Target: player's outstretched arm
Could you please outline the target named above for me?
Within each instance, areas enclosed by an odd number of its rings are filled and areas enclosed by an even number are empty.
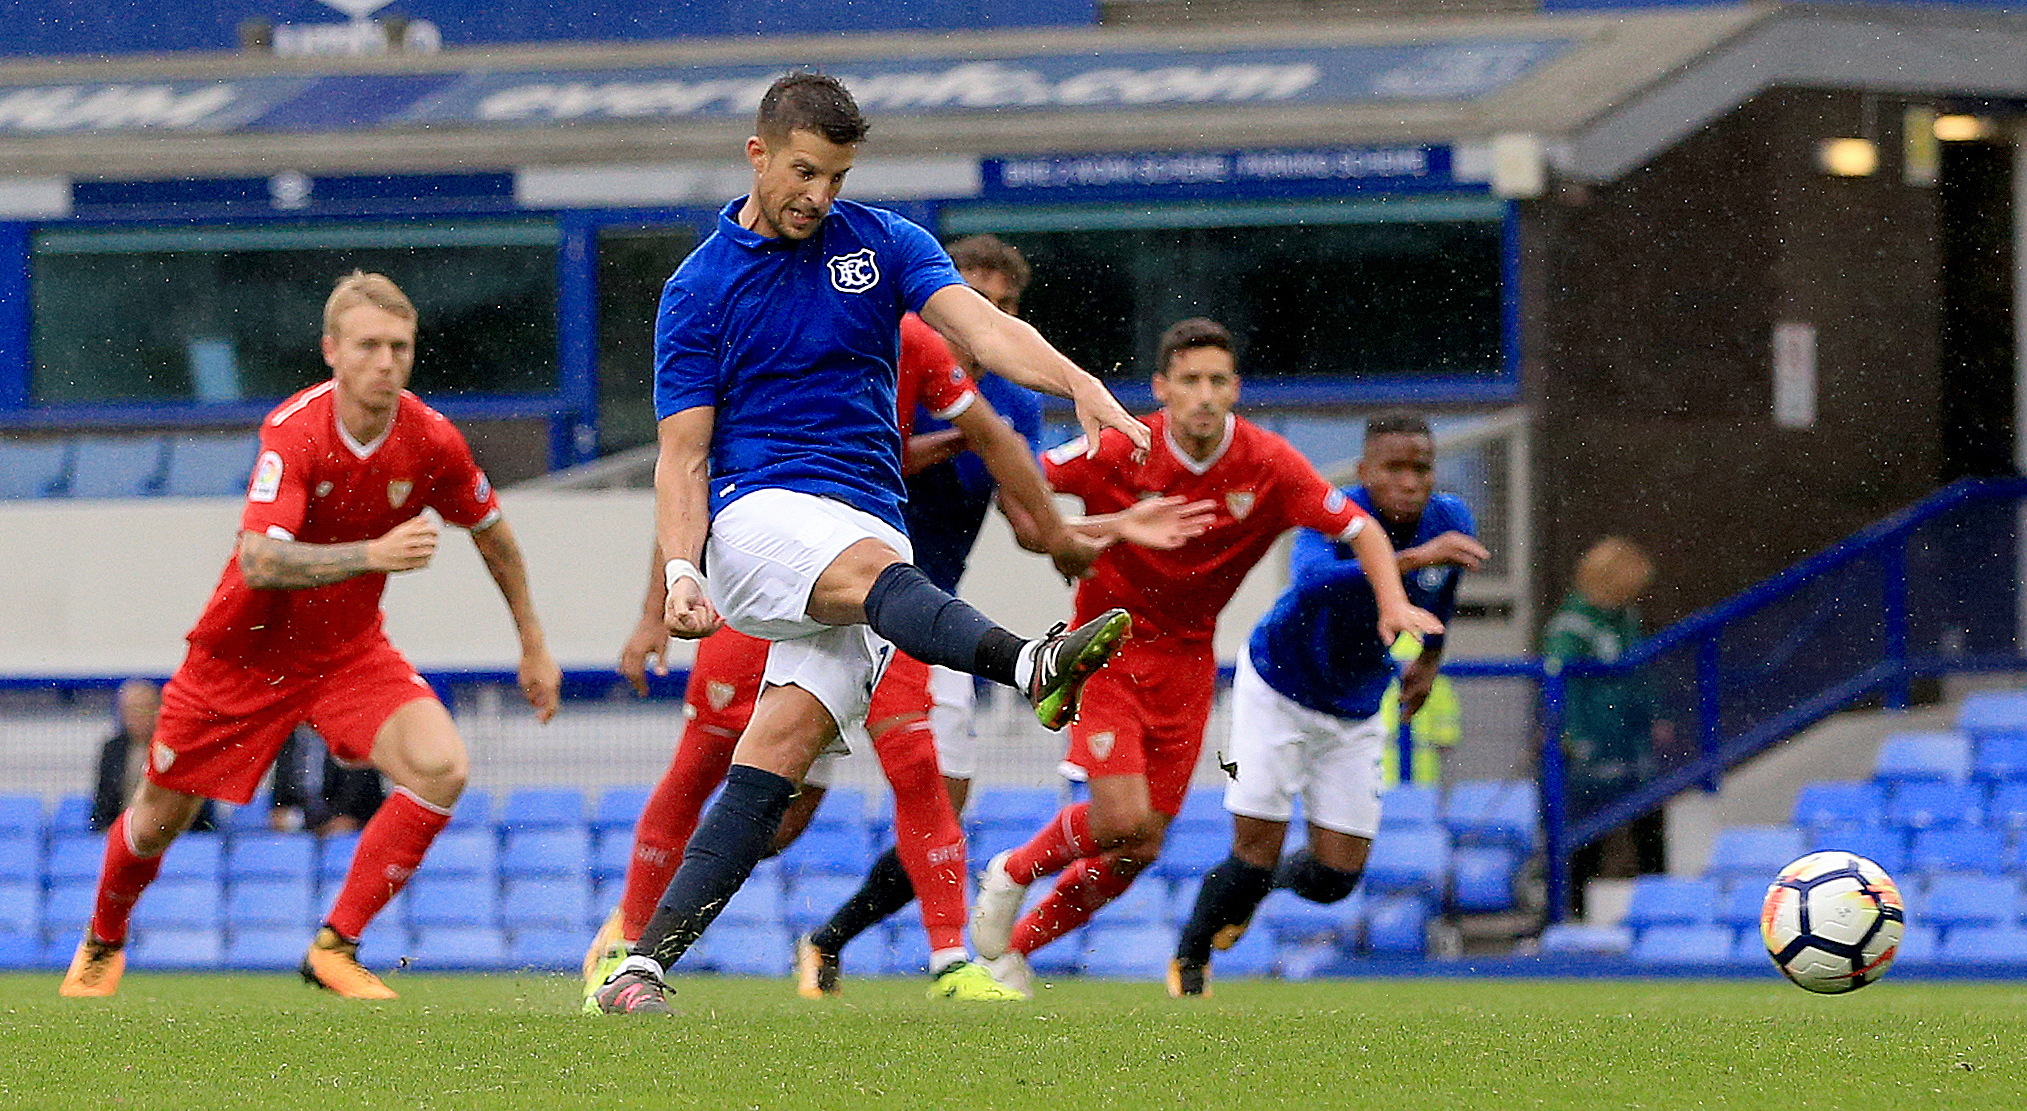
[[[921,317],[947,339],[970,353],[987,368],[1020,385],[1072,400],[1092,453],[1096,453],[1102,428],[1115,428],[1128,437],[1138,458],[1147,451],[1152,441],[1148,429],[1122,407],[1101,382],[1060,353],[1028,323],[1000,311],[977,292],[964,285],[950,285],[931,295],[922,308]]]
[[[392,573],[419,569],[431,562],[439,533],[434,519],[420,513],[373,540],[333,544],[316,544],[278,538],[250,530],[241,530],[237,558],[243,576],[251,588],[265,590],[313,589],[369,573]]]
[[[1110,514],[1072,518],[1067,522],[1071,528],[1102,543],[1125,542],[1154,549],[1170,550],[1207,531],[1215,518],[1216,502],[1209,500],[1189,502],[1179,496],[1142,499],[1125,510]]]
[[[521,644],[518,681],[523,696],[536,711],[537,720],[545,723],[556,714],[560,701],[561,671],[546,644],[546,638],[532,601],[524,557],[512,530],[503,516],[494,518],[493,522],[471,533],[475,547],[506,602]]]
[[[1408,601],[1401,580],[1393,548],[1377,522],[1367,519],[1348,541],[1373,590],[1379,615],[1379,631],[1383,643],[1390,645],[1403,633],[1430,635],[1442,633],[1445,625],[1438,618]]]
[[[707,636],[722,626],[722,621],[708,599],[699,565],[709,527],[709,452],[716,414],[711,406],[693,406],[662,419],[658,425],[659,452],[655,472],[656,510],[656,541],[664,558],[663,573],[666,596],[664,608],[665,626],[671,635],[691,640]]]
[[[648,695],[647,673],[651,666],[656,676],[668,675],[667,652],[670,637],[664,616],[667,592],[664,575],[664,560],[658,543],[652,546],[648,578],[639,620],[622,648],[617,669],[639,695]]]
[[[1068,528],[1025,438],[996,413],[982,394],[953,419],[953,426],[962,432],[970,449],[979,455],[999,487],[1000,505],[1014,531],[1017,542],[1027,550],[1050,555],[1060,573],[1073,580],[1086,574],[1101,548]]]

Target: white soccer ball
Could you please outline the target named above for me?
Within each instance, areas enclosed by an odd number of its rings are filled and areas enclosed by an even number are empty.
[[[1776,966],[1790,981],[1812,992],[1831,994],[1854,991],[1882,977],[1894,960],[1905,926],[1904,904],[1895,884],[1875,862],[1848,852],[1824,851],[1804,856],[1783,868],[1768,889],[1761,913],[1762,938]]]

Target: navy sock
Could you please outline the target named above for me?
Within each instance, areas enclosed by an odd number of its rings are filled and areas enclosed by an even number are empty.
[[[810,936],[812,943],[823,952],[835,955],[859,935],[906,906],[915,897],[911,882],[899,860],[897,851],[890,846],[876,861],[861,887],[838,908],[827,922]]]
[[[1290,890],[1305,900],[1322,904],[1336,903],[1349,895],[1363,872],[1341,872],[1323,865],[1306,849],[1282,861],[1274,874],[1274,886]]]
[[[1190,918],[1181,931],[1176,955],[1183,964],[1200,965],[1208,963],[1214,937],[1221,928],[1246,922],[1274,885],[1274,871],[1249,864],[1233,855],[1211,869],[1205,876]]]
[[[674,964],[711,923],[761,859],[795,790],[795,784],[782,776],[743,764],[730,767],[722,792],[690,838],[682,862],[633,951],[653,958],[665,968]]]
[[[922,662],[972,673],[1007,686],[1015,686],[1015,665],[1025,640],[1001,628],[969,604],[936,586],[918,567],[904,563],[888,565],[868,591],[864,605],[870,627],[901,651]]]

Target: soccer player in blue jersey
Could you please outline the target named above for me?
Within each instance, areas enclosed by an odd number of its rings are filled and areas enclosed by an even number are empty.
[[[1383,695],[1395,678],[1394,662],[1377,634],[1375,598],[1348,545],[1304,529],[1294,541],[1290,584],[1254,630],[1233,683],[1230,754],[1237,767],[1225,797],[1234,822],[1232,853],[1206,875],[1167,974],[1171,996],[1207,995],[1211,950],[1235,944],[1261,900],[1274,888],[1286,888],[1315,903],[1335,903],[1350,893],[1361,875],[1380,814]],[[1353,499],[1382,523],[1394,548],[1408,600],[1449,622],[1461,572],[1478,567],[1488,554],[1475,538],[1471,513],[1459,497],[1433,492],[1434,444],[1427,422],[1411,412],[1388,412],[1368,421]],[[1411,717],[1427,697],[1442,655],[1443,637],[1427,636],[1422,653],[1400,673],[1400,702]],[[1307,848],[1282,861],[1281,852],[1296,793],[1302,796],[1309,829]]]
[[[1059,728],[1074,716],[1083,682],[1109,655],[1131,622],[1123,611],[1107,613],[1066,634],[1024,641],[933,584],[909,559],[894,382],[901,316],[913,310],[954,345],[1016,382],[1070,398],[1095,444],[1101,428],[1116,428],[1143,452],[1150,436],[1093,377],[967,286],[935,238],[896,214],[837,198],[867,127],[848,91],[829,76],[799,71],[776,80],[763,96],[746,153],[753,172],[753,191],[722,209],[717,231],[686,259],[664,289],[656,324],[656,529],[668,586],[665,616],[671,635],[696,639],[725,624],[772,642],[763,689],[735,750],[723,791],[688,842],[683,862],[633,952],[588,1003],[607,1013],[669,1013],[661,980],[751,873],[813,760],[848,734],[861,737],[868,701],[891,651],[970,672],[1024,691],[1045,727]]]

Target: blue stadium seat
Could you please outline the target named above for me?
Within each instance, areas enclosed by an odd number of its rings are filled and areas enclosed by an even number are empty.
[[[768,862],[763,862],[727,902],[717,921],[782,924],[786,907],[780,870],[766,866]]]
[[[2019,882],[2016,878],[1992,875],[1953,873],[1933,876],[1917,895],[1903,891],[1908,916],[1947,933],[1958,927],[1991,928],[2016,921],[2020,899]]]
[[[1983,801],[1981,792],[1975,784],[1938,781],[1914,781],[1899,784],[1890,791],[1886,811],[1886,823],[1913,830],[1974,824],[1983,820]]]
[[[276,879],[307,880],[315,874],[316,839],[306,834],[248,833],[233,835],[225,852],[225,874],[230,880],[255,879]]]
[[[0,930],[0,970],[20,970],[42,967],[41,955],[43,947],[41,935],[36,931],[14,932]]]
[[[1723,884],[1745,880],[1770,881],[1780,868],[1806,854],[1808,850],[1804,833],[1794,826],[1780,825],[1733,826],[1720,830],[1713,842],[1704,876]]]
[[[439,926],[415,929],[412,933],[410,946],[405,954],[414,968],[426,971],[491,970],[509,966],[509,959],[504,934],[495,926]],[[389,958],[376,954],[370,959],[361,958],[370,967],[376,967]]]
[[[591,826],[599,832],[622,831],[630,835],[652,791],[652,787],[635,785],[609,787],[600,792],[591,814]]]
[[[162,864],[159,876],[163,879],[189,879],[206,881],[216,885],[223,877],[224,838],[216,836],[180,836],[162,856]]]
[[[1767,950],[1758,923],[1736,930],[1730,963],[1741,968],[1752,968],[1764,971],[1768,976],[1778,978],[1781,974]]]
[[[969,820],[996,826],[1009,826],[1033,832],[1052,820],[1065,804],[1064,792],[1054,787],[1000,787],[981,787],[973,793],[967,813]]]
[[[1083,964],[1083,974],[1096,977],[1158,981],[1165,977],[1168,963],[1174,953],[1175,936],[1172,928],[1157,925],[1126,923],[1107,925],[1095,921],[1085,930],[1088,951]]]
[[[1538,943],[1538,952],[1545,955],[1586,955],[1617,956],[1629,953],[1633,940],[1633,930],[1621,925],[1603,925],[1573,922],[1553,923],[1543,930]]]
[[[1224,805],[1224,793],[1222,788],[1196,788],[1187,792],[1169,827],[1171,831],[1179,827],[1197,826],[1210,828],[1230,839],[1231,817]]]
[[[1470,914],[1498,913],[1514,909],[1518,904],[1517,886],[1522,860],[1519,851],[1510,847],[1480,846],[1463,846],[1454,850],[1451,856],[1451,883],[1450,908],[1457,913]]]
[[[43,904],[43,927],[54,937],[69,937],[73,946],[77,937],[88,923],[94,911],[96,891],[96,877],[83,880],[52,880]],[[70,954],[66,951],[63,958],[67,961]]]
[[[506,960],[509,967],[549,971],[577,972],[586,944],[586,938],[582,929],[530,928],[509,931],[507,938]]]
[[[225,932],[215,926],[142,928],[137,922],[129,943],[130,963],[139,968],[182,969],[212,969],[221,966],[225,959]]]
[[[1979,743],[1998,737],[2027,735],[2027,691],[2008,690],[1974,692],[1965,697],[1958,710],[1956,721],[1957,728],[1969,734]]]
[[[1899,874],[1908,868],[1908,832],[1901,827],[1878,825],[1867,822],[1815,828],[1807,832],[1808,851],[1837,851],[1850,852],[1871,860],[1891,875]]]
[[[1381,796],[1381,832],[1402,827],[1417,827],[1437,824],[1441,819],[1441,796],[1438,788],[1409,784],[1394,787]]]
[[[0,881],[26,881],[40,884],[44,879],[42,844],[40,838],[23,833],[0,834]]]
[[[229,930],[222,962],[227,967],[250,970],[274,970],[295,969],[300,965],[311,938],[302,928],[264,927],[246,927]]]
[[[1302,940],[1277,940],[1273,944],[1272,954],[1274,967],[1282,978],[1293,981],[1308,980],[1348,975],[1355,967],[1355,954],[1343,946],[1322,939]],[[1221,970],[1223,962],[1216,962]]]
[[[2001,831],[1979,826],[1959,826],[1947,828],[1918,830],[1913,834],[1910,855],[1910,870],[1917,873],[1967,872],[1972,873],[1999,873],[2006,868],[2005,841]]]
[[[789,973],[793,967],[793,942],[781,922],[727,921],[722,917],[707,929],[699,944],[706,952],[699,954],[711,968],[725,975],[778,977]],[[690,962],[688,956],[677,967]]]
[[[1867,781],[1818,781],[1805,784],[1798,790],[1792,814],[1793,823],[1809,830],[1859,823],[1879,823],[1884,811],[1884,792],[1878,785]]]
[[[1277,941],[1324,940],[1334,944],[1352,946],[1356,944],[1366,917],[1366,893],[1361,889],[1332,904],[1313,903],[1290,892],[1278,891],[1270,893],[1256,909],[1250,933],[1257,931],[1271,935]],[[1187,919],[1178,919],[1178,926]]]
[[[1971,744],[1969,735],[1954,731],[1893,734],[1883,741],[1876,757],[1873,778],[1889,786],[1916,781],[1961,782],[1969,778],[1971,766]]]
[[[1905,926],[1901,942],[1896,951],[1895,967],[1918,967],[1934,963],[1940,948],[1941,932],[1935,927],[1915,920]]]
[[[1196,825],[1179,828],[1171,827],[1164,836],[1160,853],[1148,871],[1172,880],[1203,875],[1230,855],[1232,832],[1228,822],[1224,827]]]
[[[1740,879],[1720,896],[1714,915],[1714,922],[1735,930],[1758,930],[1761,912],[1769,887],[1769,883]]]
[[[864,875],[875,855],[869,834],[864,823],[849,824],[836,820],[820,826],[815,821],[800,837],[777,857],[783,869],[792,875],[819,873]],[[828,799],[826,806],[819,809],[819,817],[828,807]]]
[[[440,877],[419,874],[407,885],[407,920],[413,928],[494,926],[499,920],[499,892],[492,878]]]
[[[321,887],[330,890],[341,884],[348,872],[359,838],[359,833],[353,832],[329,836],[321,839],[318,857],[318,875]],[[440,834],[438,840],[444,835]]]
[[[926,934],[918,921],[903,921],[897,918],[887,931],[889,940],[886,974],[895,976],[920,977],[927,975],[930,953]]]
[[[2027,964],[2027,930],[2014,924],[1989,928],[1960,928],[1946,931],[1935,958],[1940,962],[2017,968]]]
[[[1168,879],[1149,870],[1142,873],[1124,892],[1096,912],[1092,924],[1124,925],[1131,924],[1172,926],[1170,918],[1170,884]]]
[[[2027,780],[2027,734],[2007,734],[1976,742],[1971,772],[1972,778],[1996,787]]]
[[[609,827],[602,829],[594,828],[595,839],[591,869],[592,875],[597,878],[624,878],[631,861],[634,845],[634,834],[631,827]]]
[[[220,886],[215,879],[192,879],[160,878],[150,885],[135,905],[132,922],[137,930],[161,928],[216,928],[222,920],[223,903]]]
[[[45,817],[40,796],[19,794],[0,795],[0,837],[21,836],[40,839],[45,833]]]
[[[258,448],[258,438],[247,434],[183,433],[169,438],[161,488],[163,495],[172,497],[239,496],[245,494]]]
[[[224,829],[233,834],[269,832],[273,830],[271,815],[273,809],[271,793],[264,791],[258,793],[245,805],[229,807],[221,823]]]
[[[1677,923],[1653,926],[1639,931],[1629,955],[1635,962],[1653,965],[1715,965],[1731,963],[1734,935],[1729,928],[1706,922],[1701,924]]]
[[[502,800],[496,818],[497,824],[505,831],[581,827],[586,821],[586,807],[582,792],[574,788],[521,788],[510,791]]]
[[[1444,806],[1443,819],[1456,843],[1475,845],[1506,845],[1525,851],[1534,848],[1539,815],[1538,791],[1531,780],[1461,781],[1451,787]]]
[[[880,816],[890,808],[883,803],[876,806],[863,790],[847,787],[827,788],[816,814],[811,819],[810,828],[837,827],[863,829],[874,821],[885,820]]]
[[[1029,955],[1030,968],[1038,979],[1081,974],[1090,952],[1089,929],[1079,929],[1064,935],[1051,944]]]
[[[1397,895],[1367,900],[1364,929],[1366,950],[1377,955],[1422,956],[1426,954],[1428,926],[1434,915],[1430,905],[1421,897],[1410,895]]]
[[[228,892],[224,914],[224,924],[233,930],[270,928],[291,930],[301,940],[302,931],[316,922],[316,909],[312,888],[307,878],[247,880],[233,883]]]
[[[810,932],[829,919],[832,913],[857,891],[862,878],[841,874],[812,873],[797,876],[786,890],[783,906],[783,919],[792,931],[798,935]],[[905,919],[913,911],[904,909],[895,919]]]
[[[463,828],[447,828],[434,839],[421,865],[420,873],[437,877],[470,877],[491,880],[499,873],[499,854],[497,841],[490,829],[468,826]]]
[[[528,928],[584,929],[591,917],[590,886],[586,876],[509,879],[502,886],[499,907],[500,924],[509,931]]]
[[[90,831],[91,798],[82,794],[68,794],[59,798],[49,823],[49,830],[52,836],[75,833],[85,833]]]
[[[42,922],[42,893],[39,881],[7,880],[0,882],[0,934],[21,934],[32,933],[40,929]]]
[[[1215,976],[1223,978],[1258,977],[1270,975],[1275,969],[1277,957],[1274,939],[1267,930],[1251,930],[1239,939],[1230,950],[1213,953]]]
[[[1365,868],[1363,886],[1373,897],[1402,892],[1423,894],[1433,899],[1442,899],[1447,893],[1452,845],[1450,833],[1443,828],[1425,827],[1388,831],[1373,841]]]
[[[79,834],[59,835],[51,839],[47,860],[47,873],[51,883],[77,881],[94,882],[102,869],[105,850],[105,835],[85,832]]]
[[[1985,823],[1995,828],[2017,832],[2027,828],[2027,779],[2009,780],[1993,783],[1985,809]]]
[[[446,828],[455,829],[480,827],[489,830],[493,829],[493,800],[490,792],[482,788],[467,787],[461,794],[453,808],[451,819]]]
[[[163,436],[86,435],[76,437],[69,476],[64,492],[73,498],[122,498],[152,495],[160,490],[166,444]]]
[[[528,829],[509,828],[505,834],[499,862],[501,878],[540,876],[578,876],[588,873],[590,865],[590,839],[588,829],[580,825],[576,827],[555,827]]]
[[[61,439],[37,440],[0,439],[0,499],[27,499],[51,496],[61,490],[68,468],[71,452],[70,441]]]
[[[1663,925],[1701,925],[1713,922],[1718,902],[1716,885],[1707,880],[1650,874],[1635,876],[1632,881],[1629,904],[1621,923],[1639,931]]]

